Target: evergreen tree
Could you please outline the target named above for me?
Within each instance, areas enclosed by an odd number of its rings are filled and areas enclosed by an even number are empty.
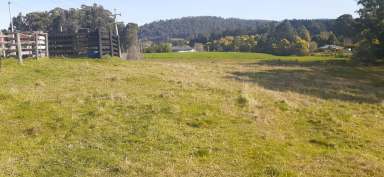
[[[336,34],[336,35],[341,36],[352,39],[356,37],[356,33],[358,32],[356,28],[357,26],[356,22],[352,15],[346,14],[345,14],[336,19],[335,24],[334,30]]]
[[[273,38],[274,38],[279,41],[279,40],[286,39],[290,41],[296,40],[295,39],[297,35],[297,33],[296,31],[288,20],[284,20],[286,21],[281,22],[275,29],[273,33],[271,34]]]
[[[38,31],[55,32],[63,30],[64,31],[76,31],[81,28],[88,28],[92,30],[100,29],[103,30],[107,30],[111,29],[115,20],[111,17],[112,13],[101,6],[95,4],[91,6],[82,5],[80,9],[71,9],[67,10],[59,8],[56,8],[48,12],[33,12],[29,13],[24,16],[20,14],[16,17],[13,18],[14,25],[16,30],[23,31]]]

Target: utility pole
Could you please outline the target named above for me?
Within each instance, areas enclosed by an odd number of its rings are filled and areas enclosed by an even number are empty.
[[[14,32],[13,19],[12,20],[11,6],[11,1],[9,0],[8,3],[9,10],[10,22],[11,28],[11,32]]]
[[[121,16],[121,13],[117,13],[117,9],[114,9],[114,14],[112,14],[113,18],[114,18],[115,30],[117,36],[119,36],[119,33],[117,23],[117,16]]]

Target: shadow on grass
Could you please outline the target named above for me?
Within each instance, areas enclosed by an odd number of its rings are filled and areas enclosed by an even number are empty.
[[[384,70],[374,70],[369,67],[358,67],[353,64],[343,60],[323,61],[306,62],[290,61],[272,60],[270,61],[261,61],[257,63],[245,64],[250,67],[244,71],[231,72],[232,78],[244,82],[248,82],[257,84],[267,89],[276,91],[287,92],[287,91],[294,92],[310,96],[314,96],[323,99],[335,99],[345,101],[361,103],[381,103],[384,98]]]
[[[251,65],[256,65],[273,66],[277,66],[296,67],[307,67],[336,66],[348,66],[352,67],[353,66],[357,66],[357,64],[345,59],[339,59],[319,60],[312,61],[294,60],[284,60],[278,59],[276,60],[262,60],[258,62],[254,63],[251,63]]]

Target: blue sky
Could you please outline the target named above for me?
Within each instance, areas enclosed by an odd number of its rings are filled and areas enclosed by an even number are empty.
[[[131,22],[135,22],[141,25],[155,20],[176,18],[186,16],[200,16],[204,15],[227,17],[234,17],[248,19],[266,19],[271,20],[296,19],[331,18],[335,18],[345,13],[354,14],[358,7],[355,0],[188,0],[122,0],[10,0],[13,2],[12,9],[13,16],[20,12],[25,13],[33,11],[42,11],[51,9],[55,7],[70,8],[70,7],[77,8],[82,4],[98,3],[111,10],[117,8],[122,14],[118,21]],[[7,0],[0,0],[0,29],[9,25],[9,18],[7,4]]]

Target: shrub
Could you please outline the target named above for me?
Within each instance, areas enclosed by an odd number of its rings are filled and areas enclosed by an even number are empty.
[[[153,44],[149,47],[145,48],[144,51],[146,53],[167,53],[172,52],[172,45],[169,43],[162,43],[158,44]]]
[[[383,59],[377,54],[381,51],[378,51],[379,49],[371,44],[371,43],[367,41],[364,41],[360,43],[358,48],[354,51],[353,58],[354,60],[366,63],[373,63],[380,62],[380,59]]]

